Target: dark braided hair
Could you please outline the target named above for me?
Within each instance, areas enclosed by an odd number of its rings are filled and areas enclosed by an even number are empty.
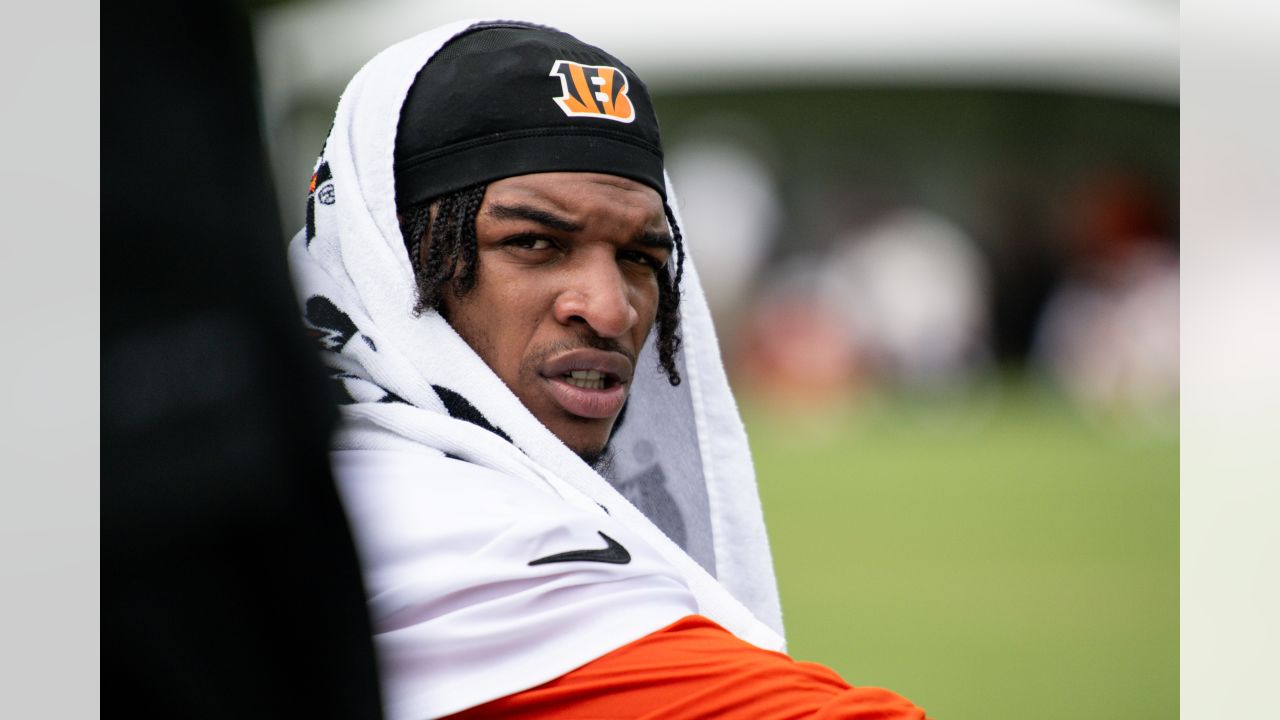
[[[460,299],[475,287],[477,259],[476,219],[487,185],[482,183],[399,208],[400,226],[415,275],[419,298],[414,311],[420,313],[432,309],[442,312],[444,287],[453,279],[452,293]],[[676,366],[676,356],[681,344],[679,328],[680,282],[683,275],[684,252],[681,233],[671,208],[664,201],[664,210],[672,231],[676,270],[672,277],[669,262],[657,272],[659,291],[656,325],[659,364],[672,386],[681,384],[681,377]],[[427,256],[421,259],[421,244],[428,242]]]
[[[679,314],[684,254],[682,235],[672,210],[664,201],[664,210],[672,232],[675,257],[675,273],[673,278],[670,271],[670,262],[663,265],[658,272],[659,296],[656,324],[658,334],[657,345],[660,366],[666,373],[671,386],[678,386],[681,382],[681,377],[675,365],[675,358],[681,344],[682,339],[679,333]]]

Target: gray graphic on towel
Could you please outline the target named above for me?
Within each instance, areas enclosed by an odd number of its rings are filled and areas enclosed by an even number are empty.
[[[667,487],[667,480],[660,464],[653,461],[653,446],[646,441],[641,441],[632,449],[636,457],[641,463],[648,463],[629,478],[614,481],[615,488],[652,521],[674,542],[687,551],[687,533],[684,518],[673,496]]]

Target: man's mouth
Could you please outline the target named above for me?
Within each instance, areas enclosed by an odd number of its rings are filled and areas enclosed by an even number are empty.
[[[569,384],[581,388],[591,390],[603,390],[617,383],[617,379],[597,370],[574,370],[562,375],[560,379]]]
[[[620,353],[587,348],[580,348],[555,356],[543,365],[541,373],[547,384],[549,394],[562,410],[573,416],[592,419],[607,419],[616,416],[626,399],[626,388],[633,371],[631,359]]]

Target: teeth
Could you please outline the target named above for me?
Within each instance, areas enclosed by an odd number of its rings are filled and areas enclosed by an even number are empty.
[[[565,374],[562,379],[569,384],[585,389],[590,389],[599,390],[604,389],[605,379],[605,374],[594,370],[576,370]]]

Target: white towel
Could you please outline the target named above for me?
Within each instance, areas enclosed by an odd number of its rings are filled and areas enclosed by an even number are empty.
[[[616,458],[610,480],[602,477],[547,430],[436,312],[414,315],[415,281],[396,216],[393,151],[400,107],[419,69],[448,39],[479,21],[471,20],[440,27],[388,48],[359,70],[342,95],[309,198],[308,226],[291,241],[289,259],[308,324],[326,347],[325,358],[344,403],[335,449],[430,449],[550,487],[565,498],[587,499],[609,508],[612,515],[664,556],[693,589],[700,611],[748,642],[777,651],[784,647],[776,583],[745,432],[725,376],[711,319],[693,263],[686,256],[681,315],[683,346],[678,363],[685,382],[673,388],[659,371],[652,336],[641,354],[624,422],[611,442]],[[668,178],[667,194],[678,221],[679,213]]]

